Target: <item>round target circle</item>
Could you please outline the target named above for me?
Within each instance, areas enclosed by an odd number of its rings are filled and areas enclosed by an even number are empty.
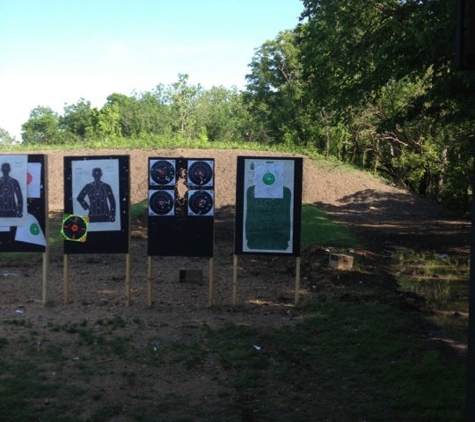
[[[267,172],[263,177],[263,182],[264,184],[269,186],[273,184],[275,181],[276,180],[275,175],[269,172]]]
[[[212,179],[213,175],[213,170],[211,166],[208,162],[204,161],[195,161],[189,166],[188,173],[188,178],[190,182],[194,185],[199,186],[204,186],[209,184]]]
[[[66,239],[71,240],[77,241],[82,239],[87,233],[87,223],[85,219],[80,216],[72,215],[63,220],[62,232]]]
[[[153,181],[159,185],[167,185],[172,183],[175,177],[175,168],[173,164],[169,161],[165,160],[159,160],[154,163],[151,167],[150,171],[150,175]]]
[[[212,210],[214,203],[212,195],[206,191],[196,191],[189,197],[188,202],[189,209],[196,215],[206,215]]]
[[[173,210],[174,202],[173,196],[169,192],[165,191],[157,191],[152,194],[150,198],[149,203],[150,208],[155,214],[160,215],[164,215],[168,214]]]

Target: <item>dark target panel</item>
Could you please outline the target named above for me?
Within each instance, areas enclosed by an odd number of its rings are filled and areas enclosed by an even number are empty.
[[[0,252],[45,252],[47,244],[46,225],[47,208],[46,197],[46,185],[47,163],[45,155],[35,154],[31,155],[0,155],[2,171],[2,177],[0,181],[0,199],[1,203],[0,232]],[[22,212],[9,213],[7,208],[16,206],[21,203]]]
[[[299,256],[300,252],[302,188],[302,158],[276,157],[244,157],[238,156],[237,166],[235,238],[235,254],[273,254]]]
[[[122,155],[114,156],[74,156],[64,157],[64,213],[61,230],[65,254],[108,253],[128,253],[129,247],[130,170],[130,157]]]
[[[213,257],[215,196],[214,187],[214,159],[158,158],[149,158],[148,192],[148,256],[186,256]]]

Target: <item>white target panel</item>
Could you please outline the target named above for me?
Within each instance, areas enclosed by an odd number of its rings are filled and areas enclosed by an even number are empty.
[[[212,187],[214,182],[214,161],[208,160],[188,160],[187,181],[188,187],[192,188],[197,187]]]
[[[188,193],[188,216],[214,216],[214,190],[189,190]]]
[[[149,162],[149,182],[150,186],[159,186],[163,187],[170,186],[174,186],[176,182],[176,161],[172,159],[159,159],[155,160],[151,159]]]
[[[149,216],[175,216],[175,192],[172,190],[149,190]]]

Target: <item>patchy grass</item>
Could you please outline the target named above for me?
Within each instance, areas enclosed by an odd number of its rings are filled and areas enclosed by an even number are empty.
[[[212,326],[205,321],[184,330],[192,334],[180,339],[163,340],[159,333],[169,327],[157,327],[155,321],[118,318],[46,326],[36,321],[20,324],[2,323],[8,334],[0,339],[0,410],[3,419],[14,422],[39,421],[105,421],[109,420],[140,421],[158,420],[177,421],[340,421],[429,422],[464,421],[465,364],[423,337],[421,326],[397,307],[382,303],[372,287],[357,296],[328,293],[325,301],[310,301],[295,310],[301,317],[299,322],[280,327],[247,325],[224,321]],[[154,390],[176,375],[181,383],[216,387],[206,406],[190,395]],[[116,380],[100,389],[96,388],[109,379]],[[194,390],[198,397],[203,391]]]
[[[433,252],[424,252],[402,249],[393,253],[393,273],[397,280],[399,286],[402,291],[412,293],[422,298],[426,302],[427,312],[427,319],[441,328],[446,335],[461,342],[467,342],[469,285],[470,265],[468,255],[455,255],[437,254]]]

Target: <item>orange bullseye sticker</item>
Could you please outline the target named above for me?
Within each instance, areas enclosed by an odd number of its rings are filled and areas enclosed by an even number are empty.
[[[63,237],[67,240],[72,241],[85,242],[86,240],[88,228],[89,218],[87,217],[76,215],[68,215],[70,214],[64,216],[62,224],[61,233]]]

